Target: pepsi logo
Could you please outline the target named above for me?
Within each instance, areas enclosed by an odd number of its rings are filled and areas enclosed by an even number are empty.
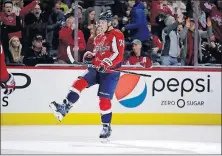
[[[137,75],[123,74],[120,78],[116,88],[115,93],[117,99],[122,106],[129,108],[133,108],[137,107],[143,103],[146,97],[147,93],[147,86],[143,78]],[[141,87],[142,86],[144,87]]]

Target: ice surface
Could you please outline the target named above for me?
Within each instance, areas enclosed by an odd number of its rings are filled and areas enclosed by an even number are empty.
[[[145,126],[112,126],[113,132],[109,143],[101,143],[98,137],[101,130],[101,126],[68,126],[60,125],[56,126],[1,126],[1,153],[4,154],[124,154],[197,154],[221,154],[221,126]]]

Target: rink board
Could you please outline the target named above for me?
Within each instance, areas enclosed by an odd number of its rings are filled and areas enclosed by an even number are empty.
[[[112,123],[118,125],[125,124],[146,125],[144,124],[165,125],[221,125],[221,69],[202,69],[154,68],[146,70],[137,70],[127,68],[126,70],[152,75],[147,78],[138,76],[126,75],[121,75],[119,83],[112,101],[113,118]],[[97,96],[98,85],[88,88],[81,93],[81,98],[74,106],[68,115],[61,123],[56,121],[49,108],[49,103],[54,100],[60,102],[65,97],[73,82],[78,76],[87,72],[82,68],[45,68],[43,67],[22,69],[13,67],[8,70],[15,75],[17,89],[13,94],[8,97],[4,96],[1,97],[1,125],[52,125],[61,124],[96,125],[101,123],[99,111],[99,100]]]
[[[141,114],[133,113],[121,113],[123,114],[118,113],[114,113],[113,116],[112,124],[117,125],[173,125],[221,125],[221,114],[162,114],[164,113],[159,114],[143,113],[145,114],[139,113]],[[60,125],[64,124],[65,125],[96,125],[101,124],[100,118],[100,114],[92,113],[72,113],[70,114],[61,122],[56,121],[54,117],[51,113],[33,113],[27,114],[29,113],[15,114],[6,113],[1,115],[1,124],[4,125],[56,125],[56,124]]]

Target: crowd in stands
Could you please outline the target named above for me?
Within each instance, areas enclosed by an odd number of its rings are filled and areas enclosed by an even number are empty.
[[[93,41],[96,35],[100,33],[101,31],[97,24],[98,18],[100,13],[107,10],[111,10],[114,16],[113,26],[124,33],[126,45],[123,64],[128,65],[135,65],[147,68],[153,65],[174,66],[194,66],[195,48],[195,31],[197,35],[198,52],[197,59],[199,64],[221,64],[222,40],[222,2],[219,0],[212,0],[198,1],[198,9],[195,15],[194,12],[194,0],[99,0],[79,0],[77,15],[75,15],[75,9],[74,0],[0,0],[1,9],[0,15],[1,31],[1,41],[5,54],[7,64],[22,64],[28,66],[34,66],[37,64],[69,64],[71,63],[67,55],[67,49],[74,55],[75,47],[75,32],[78,32],[78,61],[82,62],[85,51],[93,51]],[[198,24],[198,30],[196,30],[194,15],[197,16]],[[75,24],[75,17],[78,17],[78,25]]]

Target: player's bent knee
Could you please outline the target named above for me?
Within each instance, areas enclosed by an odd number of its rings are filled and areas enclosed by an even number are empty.
[[[88,86],[88,82],[84,79],[82,78],[80,78],[74,82],[72,86],[72,87],[80,92],[81,92]]]
[[[111,100],[107,98],[104,98],[100,97],[100,104],[99,102],[100,110],[103,111],[109,111],[111,108]]]

